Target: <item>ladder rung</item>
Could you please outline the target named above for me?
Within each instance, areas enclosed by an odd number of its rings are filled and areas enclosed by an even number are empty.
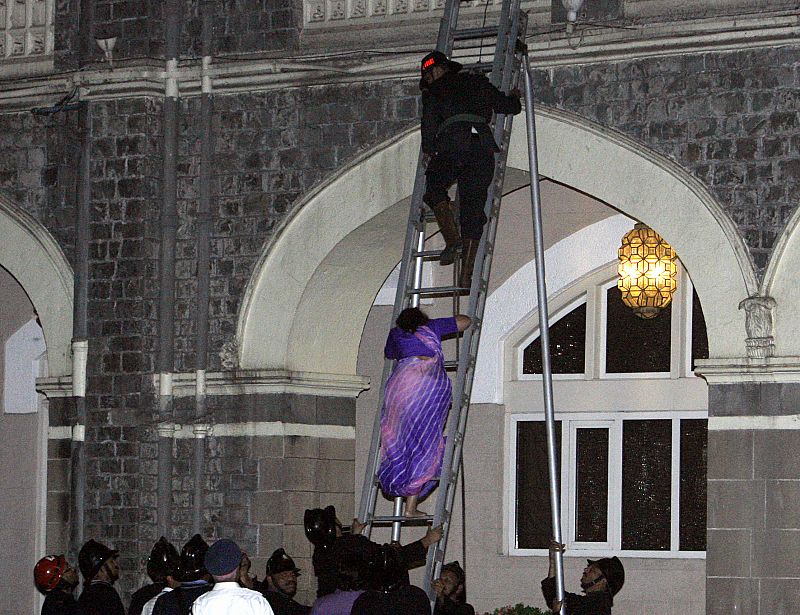
[[[375,516],[370,518],[370,522],[374,524],[377,523],[389,523],[400,522],[408,524],[412,524],[416,522],[421,523],[428,523],[434,520],[433,515],[427,515],[419,517],[411,517],[387,515],[388,516]]]
[[[474,70],[486,72],[491,71],[493,67],[493,62],[481,62],[477,63],[468,63],[464,65],[464,69],[469,70]]]
[[[446,361],[444,362],[444,366],[446,370],[451,371],[456,370],[458,367],[459,362],[457,360],[454,360],[450,361]]]
[[[488,27],[466,28],[454,31],[452,35],[454,41],[467,40],[482,38],[485,38],[489,36],[497,36],[498,32],[498,26],[492,26]]]
[[[469,288],[454,286],[443,286],[439,287],[427,287],[415,289],[408,289],[408,295],[418,295],[422,297],[431,297],[457,294],[464,295],[469,294],[470,290]]]
[[[440,258],[443,251],[441,250],[427,250],[423,251],[412,251],[412,258],[416,258],[419,257],[425,260],[437,260]]]

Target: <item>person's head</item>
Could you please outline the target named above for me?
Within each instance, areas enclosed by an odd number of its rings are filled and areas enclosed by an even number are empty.
[[[283,548],[279,548],[273,552],[266,565],[266,581],[270,590],[280,592],[287,596],[292,597],[297,593],[297,580],[300,574],[300,569],[296,567],[292,558],[287,554]]]
[[[216,541],[208,548],[204,560],[205,568],[213,577],[216,582],[236,581],[238,578],[240,565],[242,560],[243,554],[238,545],[231,539],[224,538]]]
[[[367,581],[369,589],[385,592],[393,591],[403,584],[406,569],[401,560],[398,547],[394,545],[384,544],[368,558],[367,567]]]
[[[204,561],[209,547],[205,540],[198,534],[195,534],[184,546],[181,551],[179,565],[177,570],[178,580],[185,582],[190,582],[208,578],[208,573]]]
[[[466,603],[465,578],[465,572],[457,561],[453,561],[442,566],[439,580],[443,583],[443,595],[456,602],[462,603]]]
[[[78,585],[78,572],[69,564],[64,555],[49,555],[40,559],[34,567],[34,581],[37,588],[43,593],[47,593],[56,590],[71,592]]]
[[[358,591],[365,589],[364,568],[362,559],[353,553],[344,553],[336,560],[336,588],[341,591]]]
[[[328,506],[324,509],[319,508],[311,509],[307,509],[304,514],[304,526],[305,534],[308,540],[317,547],[324,549],[329,548],[338,536],[341,536],[341,525],[336,516],[336,512],[334,506]]]
[[[462,68],[461,64],[449,60],[445,54],[439,51],[433,51],[422,58],[421,63],[421,74],[422,78],[420,84],[421,89],[431,84],[449,72],[457,72]]]
[[[624,568],[620,560],[616,556],[611,558],[604,558],[597,560],[588,560],[581,579],[581,586],[584,592],[588,593],[600,591],[606,591],[610,592],[612,596],[617,594],[624,584],[625,577]]]
[[[90,539],[82,547],[79,553],[78,558],[79,567],[83,577],[86,582],[97,580],[110,583],[114,583],[119,577],[120,570],[117,562],[118,552],[97,541]]]
[[[414,307],[403,309],[396,321],[396,325],[401,329],[409,333],[414,333],[419,327],[424,326],[430,321],[428,317],[421,309]]]
[[[147,563],[147,574],[154,583],[167,583],[167,577],[176,577],[180,560],[180,556],[176,549],[163,535],[154,545],[148,558]]]

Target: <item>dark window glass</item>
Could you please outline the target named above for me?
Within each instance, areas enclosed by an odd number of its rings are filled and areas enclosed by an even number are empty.
[[[606,361],[606,373],[670,372],[671,324],[671,304],[661,311],[657,317],[645,320],[636,316],[632,310],[623,303],[619,289],[615,286],[607,290]]]
[[[695,361],[698,359],[707,359],[709,355],[708,341],[706,329],[706,325],[700,301],[695,290],[693,296],[692,321],[691,332],[692,330],[692,370],[695,370]]]
[[[583,303],[554,323],[550,327],[550,344],[552,372],[556,374],[584,374],[585,368],[586,304]],[[541,345],[539,337],[523,350],[523,374],[542,374]]]
[[[707,445],[707,419],[680,420],[680,551],[704,551],[706,547],[706,479]]]
[[[623,424],[623,439],[622,548],[626,550],[669,550],[671,533],[671,420],[625,420]]]
[[[516,510],[517,548],[548,548],[552,534],[546,432],[545,421],[526,421],[517,423],[517,475],[516,494],[517,506]],[[557,449],[557,459],[560,459],[561,439],[561,422],[557,421],[555,426]]]
[[[608,480],[609,432],[607,428],[577,428],[576,433],[576,525],[575,532],[576,540],[580,542],[605,542],[607,538]]]

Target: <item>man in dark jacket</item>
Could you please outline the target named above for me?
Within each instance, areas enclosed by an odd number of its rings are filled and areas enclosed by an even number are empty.
[[[300,569],[296,567],[292,558],[287,554],[282,547],[273,552],[266,565],[265,584],[263,594],[272,608],[275,615],[307,615],[312,611],[310,607],[300,604],[294,600],[297,590],[297,579],[300,573]]]
[[[588,560],[581,579],[581,586],[585,595],[581,595],[565,592],[565,615],[611,615],[614,597],[623,586],[625,577],[624,568],[620,560],[616,556],[611,558],[604,558],[597,560]],[[551,609],[553,613],[560,613],[561,605],[556,599],[555,566],[555,551],[559,549],[563,552],[563,546],[553,541],[550,548],[550,560],[548,577],[542,580],[541,585],[543,595],[547,604]]]
[[[309,509],[305,511],[304,524],[306,536],[315,546],[312,558],[313,567],[318,583],[317,598],[333,593],[337,587],[339,562],[345,560],[365,563],[379,551],[382,546],[361,535],[364,525],[354,518],[350,533],[344,533],[342,524],[336,516],[336,512],[334,506],[329,506],[324,509]],[[428,530],[423,538],[407,545],[399,547],[399,557],[407,574],[407,570],[425,563],[428,547],[442,538],[442,527],[436,527]]]
[[[369,589],[360,595],[353,604],[351,615],[431,615],[430,602],[425,592],[420,588],[409,584],[407,580],[407,569],[402,561],[398,546],[383,545],[370,557],[367,567],[367,581]]]
[[[78,601],[81,613],[85,615],[125,615],[125,610],[119,595],[112,585],[118,580],[120,571],[117,561],[118,551],[114,550],[99,542],[90,539],[81,549],[78,556],[79,567],[84,580],[83,590]]]
[[[39,560],[34,568],[34,580],[37,587],[46,596],[41,611],[41,615],[78,615],[78,604],[74,597],[73,592],[78,583],[77,571],[69,564],[63,555],[48,555]]]
[[[178,570],[178,576],[181,582],[180,586],[158,598],[153,611],[153,615],[189,615],[192,605],[197,598],[212,589],[211,577],[206,569],[204,561],[209,547],[199,534],[195,534],[184,546],[181,552]]]
[[[167,586],[167,576],[175,577],[179,561],[179,554],[173,545],[163,536],[154,545],[148,558],[147,565],[147,573],[152,582],[138,590],[132,595],[128,615],[140,615],[145,604],[164,590]]]
[[[422,58],[420,88],[422,92],[422,151],[430,157],[426,172],[426,190],[423,200],[433,210],[447,246],[440,258],[441,265],[450,265],[463,245],[463,259],[459,287],[470,286],[473,266],[486,218],[484,211],[488,188],[494,178],[495,154],[499,149],[489,125],[494,114],[516,114],[521,111],[520,96],[517,90],[505,95],[493,85],[485,75],[461,71],[462,65],[450,60],[441,52],[435,51]],[[452,205],[449,200],[448,190],[454,183],[458,183],[461,231],[460,237],[454,221]]]

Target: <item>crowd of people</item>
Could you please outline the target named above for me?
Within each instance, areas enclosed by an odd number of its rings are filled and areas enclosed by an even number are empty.
[[[408,569],[424,564],[427,549],[442,538],[441,528],[430,528],[421,539],[407,545],[374,543],[360,533],[365,527],[355,519],[350,528],[344,528],[333,507],[307,510],[304,518],[306,535],[314,545],[313,566],[317,581],[317,597],[312,606],[295,601],[301,571],[283,548],[276,549],[267,562],[263,582],[251,573],[251,560],[232,539],[222,538],[209,545],[200,535],[193,536],[179,552],[164,536],[156,542],[147,560],[147,573],[151,582],[133,593],[127,610],[114,586],[120,575],[117,551],[95,540],[86,541],[78,555],[78,567],[83,578],[82,590],[77,597],[78,573],[63,555],[49,555],[39,560],[34,569],[34,584],[46,595],[41,615],[364,615],[368,614],[431,615],[430,601],[423,590],[409,583]],[[437,598],[434,613],[438,615],[474,615],[474,610],[466,604],[465,577],[459,564],[454,562],[443,567],[441,578],[434,583]]]

